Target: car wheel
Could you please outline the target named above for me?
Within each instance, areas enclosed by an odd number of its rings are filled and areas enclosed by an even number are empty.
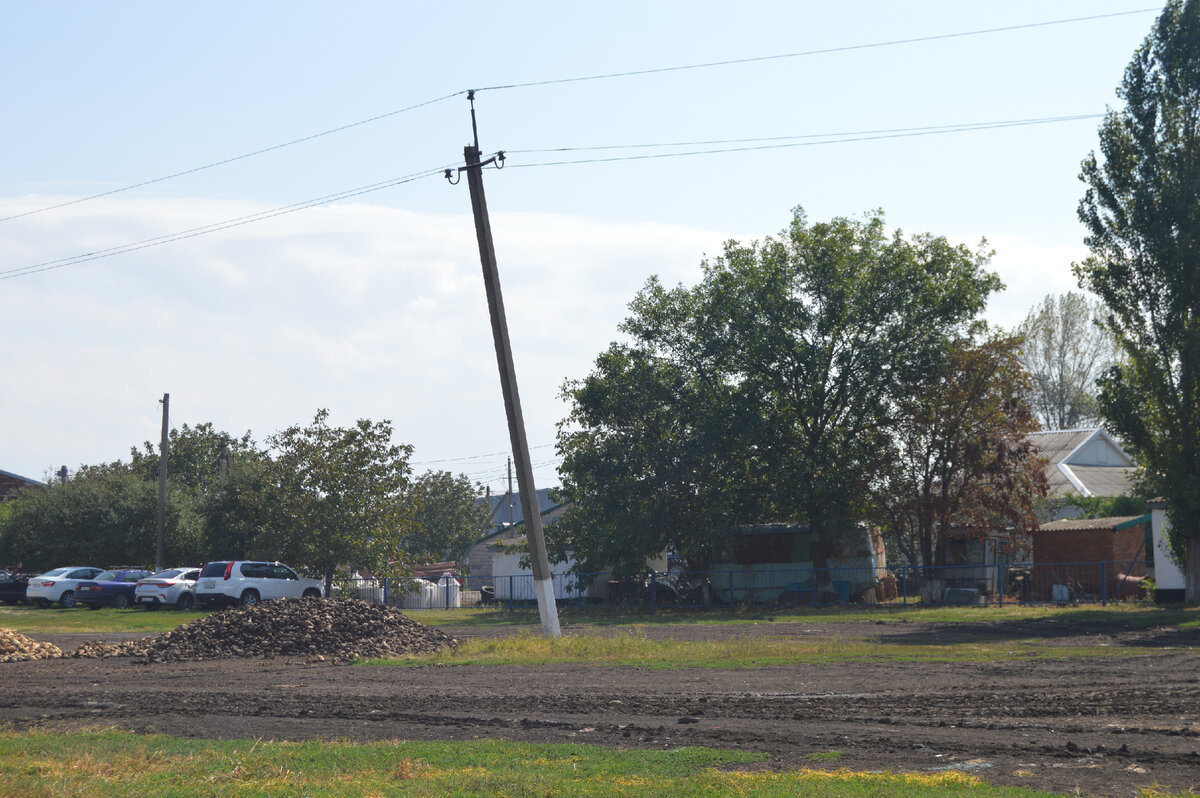
[[[112,600],[112,606],[116,609],[120,610],[127,609],[130,603],[127,595],[119,594]]]
[[[34,603],[37,607],[43,609],[50,607],[51,603],[49,600],[42,598],[37,598]]]
[[[309,588],[303,591],[303,597],[308,598],[321,598],[321,593],[318,589],[314,588]]]
[[[192,594],[184,592],[180,595],[175,604],[176,609],[180,611],[187,611],[191,609],[195,603]]]
[[[247,607],[258,603],[260,601],[260,597],[257,591],[253,590],[247,590],[242,593],[239,603],[241,607]]]
[[[74,591],[68,590],[61,595],[59,601],[60,606],[64,608],[73,608],[76,604],[76,600]]]

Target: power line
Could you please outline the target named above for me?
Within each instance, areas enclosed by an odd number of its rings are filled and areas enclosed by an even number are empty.
[[[760,143],[767,142],[783,142],[813,139],[831,139],[837,137],[852,137],[872,135],[953,132],[1011,126],[1041,124],[1102,118],[1104,114],[1081,114],[1076,115],[981,122],[953,123],[913,127],[849,131],[764,137],[628,144],[519,149],[505,149],[506,155],[632,149]]]
[[[454,462],[459,462],[483,459],[489,457],[507,456],[511,454],[509,451],[502,451],[490,453],[463,457],[421,461],[411,463],[408,465],[427,465]],[[556,445],[554,442],[530,447],[531,450],[551,447]]]
[[[513,153],[566,152],[733,143],[752,143],[748,146],[717,147],[713,149],[576,159],[523,164],[509,163],[511,167],[528,168],[708,155],[935,135],[1038,125],[1100,118],[1102,114],[1080,114],[1065,116],[891,129],[876,131],[864,131],[859,134],[806,134],[802,135],[671,143],[549,148],[506,151]],[[97,251],[0,271],[0,280],[13,279],[208,234],[385,189],[443,172],[443,166],[250,215]],[[751,142],[775,142],[757,144]]]
[[[475,91],[492,91],[638,76],[752,63],[951,39],[1090,21],[1159,11],[1158,7],[1126,11],[967,31],[779,54],[609,73],[488,86]],[[461,90],[452,93],[306,136],[217,161],[98,193],[0,218],[0,223],[74,205],[158,183],[239,161],[351,129],[467,94],[469,90]]]
[[[344,131],[427,106],[465,94],[464,90],[374,116],[369,118],[236,156],[103,192],[0,218],[0,223],[37,214],[65,207],[151,185],[253,157]]]
[[[1103,114],[1087,114],[1050,118],[974,124],[969,126],[952,126],[933,128],[916,128],[906,132],[855,135],[842,138],[827,138],[816,141],[790,141],[780,143],[675,152],[617,156],[541,162],[524,164],[509,163],[508,168],[526,168],[668,158],[756,151],[912,137],[989,130],[1101,118]],[[528,152],[579,151],[594,149],[610,149],[613,147],[581,147],[556,150],[532,150]],[[673,146],[669,145],[633,145],[638,146]],[[506,154],[519,151],[506,149]],[[776,136],[762,141],[774,141]]]
[[[1153,7],[1126,11],[975,30],[900,39],[779,54],[627,71],[489,86],[475,89],[475,91],[491,91],[534,87],[579,82],[621,78],[762,62],[868,49],[984,35],[1053,26],[1161,11],[1160,7]]]
[[[443,166],[372,184],[229,220],[88,253],[0,271],[0,280],[13,279],[52,270],[187,239],[284,215],[408,183],[422,178],[441,174],[447,167]]]

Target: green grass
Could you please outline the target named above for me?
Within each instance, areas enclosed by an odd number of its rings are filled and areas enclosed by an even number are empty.
[[[740,796],[780,798],[811,794],[850,798],[904,798],[933,795],[990,798],[1033,798],[1053,793],[992,786],[978,778],[957,772],[907,774],[835,772],[805,769],[786,773],[763,772],[753,767],[765,755],[698,748],[659,750],[625,750],[587,745],[540,745],[498,741],[448,742],[287,742],[193,740],[98,729],[69,732],[0,732],[0,794],[42,796],[124,796],[133,795],[253,797],[324,796],[548,796],[678,798],[690,796]],[[824,764],[834,752],[814,752]]]
[[[180,612],[172,610],[147,611],[140,608],[131,608],[123,610],[104,608],[94,611],[81,607],[66,609],[54,606],[45,610],[28,605],[0,606],[0,626],[26,634],[67,634],[74,633],[89,634],[134,633],[153,635],[171,631],[178,626],[204,616],[207,612],[198,611]]]
[[[883,643],[867,639],[741,636],[716,640],[687,641],[645,638],[636,627],[624,632],[601,634],[583,631],[554,640],[526,631],[511,636],[468,640],[456,648],[431,655],[373,659],[360,664],[377,665],[513,665],[580,664],[639,667],[664,670],[696,668],[739,669],[787,665],[880,662],[982,662],[1043,659],[1153,655],[1152,649],[1109,646],[1070,646],[1048,645],[1044,640],[1030,639],[963,643]]]
[[[747,607],[728,609],[687,609],[661,608],[653,615],[643,609],[561,607],[558,614],[562,623],[577,626],[704,624],[750,624],[776,622],[810,622],[814,623],[873,622],[984,623],[1001,621],[1036,620],[1114,624],[1128,628],[1141,628],[1164,625],[1190,626],[1200,624],[1200,608],[1162,607],[1139,603],[1115,603],[1105,606],[1069,607],[1017,605],[974,607],[930,607],[890,605],[821,608]],[[455,610],[426,610],[410,612],[410,616],[426,624],[467,629],[506,626],[540,626],[536,609],[464,608]]]
[[[844,755],[841,751],[833,750],[824,752],[815,752],[806,754],[804,758],[809,761],[820,763],[830,763],[840,761]]]
[[[1191,627],[1200,625],[1200,608],[1166,608],[1140,604],[1113,604],[1106,607],[1065,607],[1009,605],[1002,607],[900,607],[896,606],[808,608],[757,607],[729,609],[662,609],[654,615],[637,609],[563,607],[559,612],[562,624],[577,627],[649,626],[662,625],[751,625],[777,622],[818,623],[880,622],[894,624],[909,622],[946,623],[996,623],[1008,621],[1082,622],[1130,629],[1163,626]],[[88,610],[79,606],[68,610],[55,606],[44,610],[26,605],[0,607],[0,626],[25,633],[133,633],[158,634],[207,614],[200,611],[178,612],[166,609],[151,613],[139,608]],[[516,626],[536,631],[540,626],[536,610],[467,609],[414,611],[407,614],[424,624],[463,630]]]

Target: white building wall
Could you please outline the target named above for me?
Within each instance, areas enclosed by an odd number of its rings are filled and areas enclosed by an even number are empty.
[[[1154,549],[1154,581],[1157,590],[1184,590],[1186,586],[1184,574],[1179,565],[1174,561],[1169,542],[1170,523],[1166,515],[1164,507],[1152,505],[1151,516],[1152,537]]]

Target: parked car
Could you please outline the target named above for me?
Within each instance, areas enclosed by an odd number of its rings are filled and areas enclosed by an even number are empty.
[[[87,606],[89,610],[95,610],[110,605],[116,609],[125,609],[133,602],[134,594],[138,581],[152,573],[150,571],[137,569],[126,569],[105,571],[95,576],[92,580],[80,581],[76,587],[76,601]]]
[[[15,605],[26,600],[26,591],[29,579],[28,575],[17,574],[4,570],[0,575],[0,601],[10,605]]]
[[[292,568],[282,563],[259,561],[217,561],[208,563],[202,569],[195,587],[195,602],[203,607],[221,606],[234,604],[248,606],[261,601],[281,598],[318,597],[322,594],[320,580],[300,577]]]
[[[156,610],[163,606],[170,606],[182,611],[190,610],[195,604],[194,587],[200,573],[200,568],[175,568],[161,571],[141,579],[137,584],[134,593],[135,603],[147,610]]]
[[[74,607],[76,598],[76,585],[81,581],[90,580],[103,571],[99,568],[91,567],[70,566],[53,569],[30,579],[26,591],[27,600],[44,609],[57,601],[64,608]]]

